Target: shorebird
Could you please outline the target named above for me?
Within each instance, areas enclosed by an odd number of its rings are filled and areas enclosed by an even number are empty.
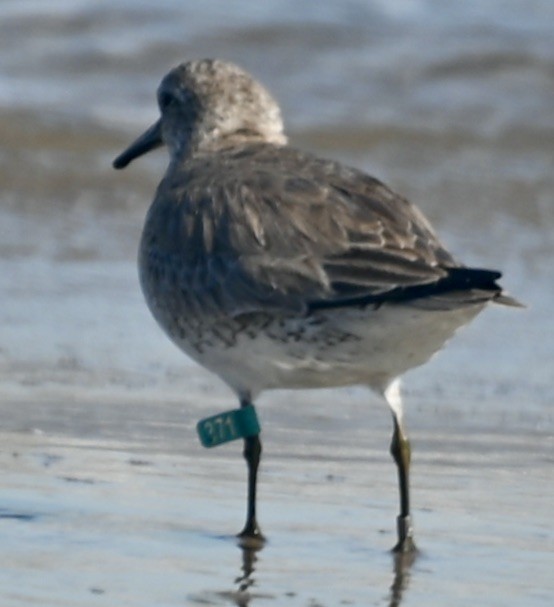
[[[114,168],[121,169],[138,157],[164,144],[169,149],[169,166],[147,215],[139,250],[139,277],[148,307],[163,330],[190,357],[220,377],[235,392],[242,408],[251,407],[258,393],[271,389],[306,389],[363,384],[382,396],[390,407],[394,424],[390,451],[397,465],[400,500],[395,551],[415,551],[409,501],[410,445],[404,421],[398,379],[405,371],[425,363],[458,329],[476,316],[489,303],[519,305],[498,286],[499,271],[465,267],[443,246],[429,222],[417,208],[376,179],[363,172],[291,147],[287,142],[279,106],[265,87],[234,63],[207,59],[182,63],[164,76],[157,93],[161,118],[114,160]],[[244,437],[244,454],[248,469],[247,523],[239,536],[245,541],[264,541],[256,516],[256,484],[262,446],[258,433]]]

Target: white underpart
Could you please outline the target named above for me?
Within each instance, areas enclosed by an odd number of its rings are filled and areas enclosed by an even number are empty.
[[[233,319],[228,319],[219,324],[219,332],[226,331],[234,335],[232,346],[221,342],[212,331],[210,322],[205,325],[201,349],[197,349],[186,337],[180,339],[178,327],[187,320],[168,316],[166,309],[154,305],[156,298],[150,299],[146,291],[147,299],[155,316],[176,344],[202,365],[218,375],[240,396],[249,395],[254,399],[259,393],[269,389],[309,389],[359,385],[366,385],[384,398],[402,426],[402,409],[399,385],[395,380],[408,370],[421,365],[428,361],[456,331],[478,313],[484,304],[463,305],[449,309],[437,309],[430,300],[428,309],[423,307],[424,302],[402,305],[383,305],[378,310],[360,308],[333,310],[309,317],[292,317],[283,320],[278,317],[266,327],[254,331],[255,335],[232,327]]]

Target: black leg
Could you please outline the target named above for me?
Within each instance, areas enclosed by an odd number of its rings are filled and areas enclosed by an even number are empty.
[[[409,486],[409,473],[411,454],[410,444],[406,434],[403,431],[395,414],[393,412],[394,429],[390,447],[390,451],[396,463],[398,471],[400,502],[400,513],[397,519],[398,541],[393,550],[396,552],[410,552],[416,549],[413,539],[413,531],[410,513]]]
[[[256,515],[256,500],[257,476],[262,450],[262,445],[258,435],[251,437],[244,438],[244,446],[243,455],[246,460],[248,469],[248,485],[247,514],[245,526],[238,536],[246,543],[253,543],[258,544],[265,540],[258,525]],[[242,401],[240,406],[245,406],[250,405],[249,401]]]

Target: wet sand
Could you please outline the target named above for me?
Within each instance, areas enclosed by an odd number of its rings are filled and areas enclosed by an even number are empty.
[[[270,543],[258,554],[242,554],[232,533],[240,528],[244,514],[245,471],[238,443],[209,452],[200,450],[192,426],[207,400],[227,401],[222,390],[212,390],[204,377],[181,402],[142,400],[138,393],[112,400],[77,397],[73,402],[62,395],[38,402],[12,402],[3,415],[16,430],[2,432],[1,472],[3,487],[0,519],[3,541],[0,580],[4,605],[320,605],[442,605],[467,605],[469,600],[488,605],[546,605],[552,590],[551,576],[552,544],[549,506],[543,494],[550,481],[548,437],[535,429],[520,433],[509,422],[482,431],[453,429],[452,418],[462,414],[454,405],[443,407],[433,423],[430,408],[413,416],[415,521],[420,552],[412,566],[403,571],[388,551],[395,539],[396,488],[394,467],[387,454],[388,413],[367,408],[367,394],[361,390],[269,395],[260,406],[266,448],[260,484],[260,516]],[[244,566],[251,573],[243,580]]]

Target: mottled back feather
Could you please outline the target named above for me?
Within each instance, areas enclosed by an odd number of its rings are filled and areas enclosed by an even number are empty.
[[[232,315],[261,310],[303,311],[313,302],[328,302],[385,294],[409,287],[433,284],[447,277],[450,269],[460,266],[444,248],[424,216],[412,205],[379,181],[358,171],[289,147],[257,143],[196,156],[180,163],[173,163],[159,187],[153,207],[155,214],[148,218],[144,241],[149,264],[164,263],[168,256],[180,259],[174,266],[183,292],[192,292],[196,301]]]

